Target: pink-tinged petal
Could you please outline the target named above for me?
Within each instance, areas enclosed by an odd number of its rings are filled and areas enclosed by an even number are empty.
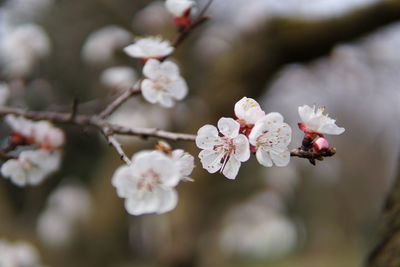
[[[298,112],[300,117],[302,121],[307,123],[309,120],[315,116],[315,106],[311,107],[307,105],[303,105],[298,108]]]
[[[149,103],[155,104],[158,100],[160,92],[160,91],[154,89],[154,85],[153,81],[149,80],[150,79],[146,79],[142,81],[141,86],[141,90],[142,94],[146,101],[151,102]]]
[[[221,169],[222,165],[222,160],[224,156],[224,152],[220,152],[211,150],[203,150],[199,153],[199,157],[203,167],[205,169],[210,173],[214,173]]]
[[[148,60],[147,60],[143,68],[143,73],[146,77],[151,79],[155,79],[160,76],[160,74],[161,62],[155,59],[150,59]]]
[[[256,153],[256,157],[259,163],[264,166],[267,167],[272,167],[273,165],[271,158],[268,152],[261,148],[259,148]]]
[[[336,124],[332,123],[333,124],[326,124],[321,127],[320,126],[319,132],[323,134],[338,135],[342,134],[345,130],[346,129],[342,127],[338,127]]]
[[[202,149],[212,150],[219,140],[218,133],[218,131],[216,127],[212,125],[205,125],[199,129],[196,138],[196,146]]]
[[[236,121],[231,118],[227,118],[223,117],[218,121],[218,128],[221,133],[225,136],[227,137],[234,138],[238,136],[240,128],[240,124]]]
[[[173,189],[165,189],[159,188],[157,193],[159,200],[159,206],[157,209],[156,213],[159,214],[165,213],[170,211],[174,209],[176,206],[178,202],[178,196],[177,192]]]
[[[241,165],[240,161],[236,159],[237,158],[231,156],[226,163],[222,172],[224,176],[228,178],[229,179],[235,179],[239,171]]]
[[[235,146],[234,156],[240,161],[243,162],[247,161],[250,157],[250,151],[249,142],[246,136],[242,134],[241,134],[232,140]]]
[[[251,98],[243,97],[241,100],[236,103],[234,108],[235,114],[237,118],[243,120],[248,124],[252,124],[256,123],[256,121],[262,118],[265,114],[265,112],[261,109],[259,105],[255,100]]]
[[[283,167],[288,165],[290,161],[290,152],[288,149],[280,150],[276,149],[272,149],[270,152],[270,156],[273,162],[276,166]]]

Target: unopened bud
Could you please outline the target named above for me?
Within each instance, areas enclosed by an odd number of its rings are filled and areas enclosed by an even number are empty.
[[[324,138],[322,137],[318,137],[313,143],[313,147],[316,152],[320,152],[329,149],[329,145],[328,141]]]

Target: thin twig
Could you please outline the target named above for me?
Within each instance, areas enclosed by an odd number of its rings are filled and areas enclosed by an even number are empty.
[[[132,87],[125,91],[117,98],[106,107],[98,116],[98,117],[103,119],[109,116],[132,96],[140,93],[140,86],[143,79],[139,79]]]
[[[104,128],[103,131],[103,133],[107,139],[109,144],[114,147],[114,148],[116,151],[120,156],[121,160],[122,160],[129,165],[131,164],[131,162],[129,158],[125,153],[122,147],[122,146],[115,138],[112,131],[108,128]]]

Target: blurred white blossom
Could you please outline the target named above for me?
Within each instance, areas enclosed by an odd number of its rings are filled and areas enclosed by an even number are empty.
[[[0,267],[39,267],[44,266],[40,262],[39,254],[35,247],[28,243],[22,241],[14,242],[9,242],[5,240],[0,240]]]
[[[277,166],[287,166],[290,160],[290,153],[288,146],[291,140],[291,129],[289,125],[283,122],[283,117],[280,113],[272,112],[257,121],[249,136],[249,143],[254,146],[256,151],[256,156],[259,163],[266,167],[272,167],[273,163]]]
[[[140,215],[148,213],[155,213],[160,214],[170,211],[175,208],[178,200],[178,195],[174,188],[178,184],[181,179],[181,175],[178,166],[173,159],[162,152],[158,151],[142,151],[137,153],[133,156],[131,165],[125,165],[118,168],[115,172],[112,178],[112,184],[116,187],[118,196],[125,199],[125,207],[129,214],[134,215]]]
[[[116,67],[112,67],[108,68],[102,72],[100,79],[101,83],[111,89],[113,89],[119,91],[123,91],[127,90],[133,86],[137,79],[137,75],[136,71],[132,68],[127,66],[114,66]]]
[[[226,254],[267,259],[281,257],[292,251],[297,242],[297,231],[295,226],[282,212],[276,204],[277,199],[270,193],[265,193],[260,196],[258,195],[246,202],[240,205],[235,207],[226,214],[224,218],[224,224],[219,237],[219,243],[222,251]]]
[[[59,168],[61,159],[61,152],[57,150],[53,151],[39,149],[37,150],[29,150],[23,151],[18,155],[17,159],[11,159],[6,161],[1,167],[1,173],[4,177],[8,178],[15,184],[19,186],[36,185],[40,183],[47,177],[51,174],[55,172]]]
[[[183,16],[185,12],[186,12],[190,9],[196,4],[195,1],[189,0],[166,0],[165,3],[165,5],[168,11],[173,15],[177,17]]]
[[[159,58],[164,57],[170,55],[174,51],[174,47],[172,47],[169,41],[161,39],[160,37],[147,37],[138,39],[132,44],[124,48],[125,53],[130,56],[134,58],[144,58],[142,59]]]
[[[196,145],[203,150],[199,154],[202,165],[208,172],[213,173],[221,170],[222,174],[229,179],[235,179],[239,171],[241,164],[249,159],[250,155],[249,141],[245,135],[239,134],[240,124],[231,118],[221,118],[218,122],[218,129],[212,125],[205,125],[199,129],[196,138]],[[219,131],[223,135],[219,137]]]
[[[0,106],[4,106],[6,104],[10,97],[11,91],[10,93],[10,89],[8,85],[8,84],[0,82]]]
[[[131,41],[131,33],[120,27],[115,25],[108,25],[97,30],[91,33],[86,39],[83,45],[81,52],[82,58],[87,62],[94,65],[99,64],[105,64],[111,62],[115,58],[115,54],[118,52]]]
[[[8,115],[4,118],[13,131],[18,133],[27,138],[32,142],[37,145],[44,149],[58,149],[63,145],[65,141],[65,137],[64,132],[47,121],[38,121],[36,122],[26,119],[22,116]]]
[[[194,157],[188,153],[181,149],[177,149],[172,151],[171,156],[177,166],[179,172],[182,180],[190,179],[189,176],[192,172],[195,166],[194,161]]]
[[[33,71],[33,67],[37,64],[39,60],[43,58],[49,54],[51,49],[50,41],[44,29],[38,25],[32,24],[26,24],[13,28],[6,32],[4,37],[0,39],[0,61],[3,66],[3,71],[6,76],[13,78],[25,77]]]
[[[176,100],[181,100],[188,94],[188,88],[186,82],[180,75],[179,69],[177,65],[171,61],[167,61],[161,62],[155,59],[149,59],[146,63],[143,69],[143,73],[146,78],[142,82],[141,87],[143,96],[149,103],[158,103],[164,107],[172,107],[175,103]]]
[[[88,191],[82,186],[74,184],[67,184],[59,187],[49,196],[45,210],[40,215],[37,224],[37,231],[41,240],[50,246],[63,246],[69,243],[76,233],[76,226],[81,223],[85,222],[88,218],[90,214],[91,204],[91,197]]]

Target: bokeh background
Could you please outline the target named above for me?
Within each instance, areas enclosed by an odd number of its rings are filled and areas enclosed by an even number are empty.
[[[313,166],[305,160],[293,158],[288,168],[262,168],[254,159],[243,165],[235,181],[231,181],[218,174],[212,175],[197,167],[192,176],[196,182],[179,184],[179,204],[175,210],[167,214],[134,217],[127,214],[110,181],[113,171],[122,164],[114,151],[96,131],[60,125],[68,133],[62,169],[37,187],[18,188],[6,179],[0,179],[0,239],[11,242],[23,240],[34,246],[45,266],[69,267],[126,266],[209,266],[334,267],[361,266],[371,248],[383,202],[398,173],[400,110],[400,2],[391,0],[215,0],[207,13],[211,19],[194,33],[177,51],[173,58],[179,64],[190,89],[188,98],[170,110],[148,104],[140,97],[131,100],[110,117],[111,121],[129,126],[156,127],[173,131],[192,133],[206,123],[215,124],[221,116],[233,116],[233,104],[244,96],[256,98],[266,112],[279,111],[293,128],[292,149],[300,145],[302,136],[296,125],[299,120],[296,107],[305,104],[325,105],[328,111],[346,131],[342,136],[329,137],[330,143],[337,148],[337,155]],[[162,1],[126,0],[9,0],[0,2],[0,80],[8,83],[11,89],[9,105],[36,110],[69,111],[75,98],[79,100],[79,112],[89,114],[98,112],[121,91],[127,89],[140,76],[140,62],[127,57],[121,50],[137,36],[159,35],[171,40],[177,34]],[[151,148],[158,140],[120,137],[129,156],[138,150]],[[193,143],[170,143],[197,155],[199,151]],[[5,146],[9,129],[2,124],[0,133]],[[198,10],[208,1],[198,0]]]

